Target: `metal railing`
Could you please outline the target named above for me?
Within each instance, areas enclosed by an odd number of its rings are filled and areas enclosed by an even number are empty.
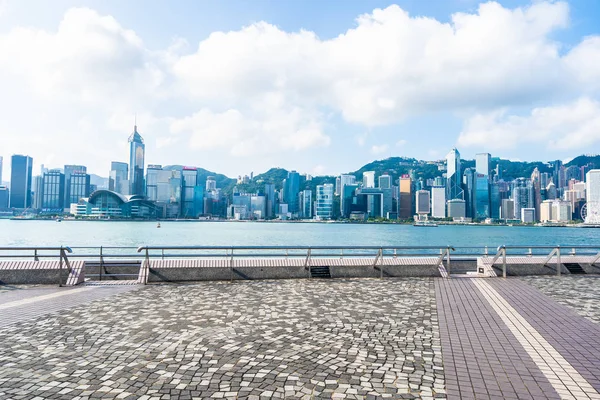
[[[313,261],[325,258],[373,258],[372,264],[373,268],[379,267],[380,278],[382,278],[386,258],[411,257],[437,257],[436,266],[442,265],[445,259],[448,273],[451,269],[451,252],[456,249],[451,246],[142,246],[137,249],[137,253],[143,253],[148,266],[151,258],[196,258],[227,259],[230,270],[231,280],[233,280],[234,258],[271,258],[302,259],[310,277]]]
[[[32,254],[12,254],[7,255],[3,254],[0,257],[7,258],[29,258],[33,257],[34,261],[39,261],[41,257],[47,258],[58,257],[59,259],[59,286],[62,287],[63,264],[67,266],[67,271],[71,273],[71,268],[69,260],[66,254],[68,253],[72,253],[72,249],[67,246],[63,246],[59,247],[0,247],[0,251],[5,252],[32,252]],[[58,252],[58,255],[53,253]]]
[[[294,259],[302,259],[310,277],[312,264],[326,258],[353,259],[370,259],[372,267],[379,270],[380,278],[383,277],[386,260],[398,258],[425,257],[435,258],[433,265],[445,267],[449,276],[452,272],[452,261],[471,260],[475,258],[493,256],[491,265],[496,267],[500,260],[502,267],[502,276],[507,277],[507,256],[545,257],[539,263],[545,265],[556,259],[556,275],[561,276],[562,262],[566,256],[585,255],[590,257],[592,265],[600,260],[600,246],[582,245],[567,246],[553,245],[548,246],[506,245],[499,246],[494,254],[486,247],[457,247],[447,246],[153,246],[131,247],[112,246],[46,247],[0,247],[0,259],[33,259],[34,261],[59,259],[59,285],[61,285],[64,265],[71,272],[71,260],[82,260],[90,264],[97,263],[100,271],[96,274],[85,274],[99,279],[123,277],[127,276],[138,277],[138,274],[106,273],[104,267],[108,265],[112,267],[131,267],[126,263],[133,261],[149,264],[151,259],[227,259],[233,280],[234,261],[241,259],[271,258]],[[126,265],[118,266],[119,261]]]
[[[545,266],[556,256],[556,275],[561,277],[562,262],[565,250],[569,251],[566,255],[571,256],[581,255],[588,256],[592,256],[591,265],[595,264],[600,258],[600,246],[586,245],[575,245],[563,246],[559,245],[549,246],[536,246],[518,245],[510,246],[502,245],[497,248],[497,252],[492,261],[491,266],[495,265],[498,259],[502,258],[502,275],[505,279],[507,275],[507,252],[510,250],[516,251],[511,255],[516,256],[523,256],[532,257],[536,256],[545,258],[541,264]]]

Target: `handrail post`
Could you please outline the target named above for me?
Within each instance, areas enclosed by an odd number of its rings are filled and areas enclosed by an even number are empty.
[[[504,245],[502,249],[503,263],[503,278],[505,278],[507,277],[506,258],[506,248]]]
[[[144,285],[146,285],[148,280],[149,270],[150,265],[149,260],[149,251],[147,247],[145,250],[146,266],[144,269],[143,279]]]
[[[449,277],[451,273],[451,259],[450,250],[450,246],[447,246],[446,252],[447,256],[447,271]]]
[[[37,247],[34,251],[34,261],[39,261],[38,254],[38,252]]]
[[[234,281],[233,280],[233,262],[234,250],[232,246],[231,250],[230,261],[230,282]]]
[[[380,273],[380,279],[384,278],[383,277],[383,250],[381,247],[379,251]]]
[[[340,249],[341,253],[340,251],[340,259],[343,259],[343,249]]]
[[[60,250],[59,261],[58,280],[58,287],[62,287],[62,264],[63,250],[61,246]]]
[[[561,270],[562,266],[561,261],[561,252],[560,245],[558,245],[557,248],[557,276],[561,276]]]
[[[164,249],[161,249],[162,259],[163,261],[164,259]]]
[[[486,258],[488,255],[488,246],[485,246],[484,255]]]
[[[102,281],[103,267],[103,248],[104,247],[100,246],[100,259],[99,276],[99,281]]]
[[[307,255],[308,273],[308,277],[309,279],[312,278],[312,270],[311,266],[312,262],[311,255],[312,254],[310,246],[307,251]]]

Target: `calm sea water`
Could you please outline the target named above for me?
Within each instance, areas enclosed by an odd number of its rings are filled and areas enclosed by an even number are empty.
[[[436,245],[471,246],[495,248],[500,245],[578,245],[583,244],[600,245],[600,229],[490,226],[440,226],[436,228],[424,228],[407,225],[379,224],[273,223],[246,222],[161,222],[161,229],[156,228],[156,222],[132,222],[64,221],[59,223],[54,221],[22,221],[0,220],[0,246],[131,246],[154,245],[298,245],[375,245]]]

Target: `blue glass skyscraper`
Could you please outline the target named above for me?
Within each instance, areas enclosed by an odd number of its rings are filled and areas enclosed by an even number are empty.
[[[10,201],[9,207],[23,209],[31,207],[31,203],[32,197],[31,193],[32,181],[32,158],[28,156],[18,155],[13,155],[11,161]]]
[[[490,165],[491,157],[489,153],[480,153],[476,155],[475,203],[475,213],[474,217],[478,219],[485,219],[491,217],[490,206]]]
[[[298,202],[298,194],[300,190],[300,176],[298,172],[294,171],[290,171],[285,181],[284,194],[284,202],[288,204],[288,211],[291,213],[296,213],[299,211]]]
[[[129,179],[130,183],[130,195],[144,195],[144,167],[145,147],[144,142],[141,136],[137,131],[137,126],[134,124],[134,132],[129,136],[130,150]]]

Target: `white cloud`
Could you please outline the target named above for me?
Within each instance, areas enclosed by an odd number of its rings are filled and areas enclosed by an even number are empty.
[[[146,140],[148,159],[160,163],[217,163],[221,166],[240,169],[228,156],[257,156],[260,162],[278,154],[279,162],[293,158],[288,155],[325,147],[334,141],[329,124],[340,118],[367,131],[354,139],[363,147],[368,136],[377,134],[371,127],[392,124],[418,114],[457,110],[467,117],[461,143],[477,144],[482,131],[496,148],[524,140],[518,131],[526,123],[511,114],[512,107],[551,102],[556,105],[584,95],[591,105],[600,92],[600,36],[589,37],[561,56],[561,44],[553,39],[555,31],[568,27],[569,9],[565,2],[537,1],[527,8],[508,9],[495,2],[482,3],[474,13],[454,13],[447,24],[428,17],[412,16],[396,5],[357,17],[356,26],[327,41],[310,31],[287,32],[268,22],[257,22],[231,32],[214,32],[205,39],[175,38],[167,48],[154,50],[136,33],[112,17],[87,8],[69,9],[53,31],[24,26],[0,34],[0,119],[3,124],[1,138],[5,157],[13,153],[30,153],[38,163],[87,163],[91,170],[105,174],[111,160],[127,159],[127,137],[133,125],[133,115],[137,112],[140,131]],[[549,136],[552,146],[573,146],[558,133],[566,129],[557,128]],[[370,150],[374,155],[389,151],[389,145],[375,145]],[[535,110],[570,108],[574,104],[541,108]],[[577,111],[584,113],[585,107],[578,102]],[[571,132],[589,132],[584,126]],[[586,144],[591,140],[587,134],[581,140]]]
[[[203,150],[216,149],[225,149],[233,156],[250,156],[260,154],[271,153],[283,150],[303,150],[316,146],[328,146],[331,138],[323,134],[321,124],[317,117],[311,117],[302,110],[296,108],[291,110],[279,110],[271,109],[268,116],[263,115],[250,117],[235,109],[231,109],[221,113],[215,113],[207,109],[203,109],[189,117],[174,121],[171,125],[171,131],[176,134],[185,133],[190,134],[190,144],[193,149]]]
[[[480,5],[476,14],[459,13],[452,15],[450,23],[443,23],[431,18],[413,17],[397,6],[376,10],[357,19],[358,26],[330,40],[320,40],[314,33],[304,31],[289,33],[265,22],[255,23],[238,31],[214,33],[199,44],[196,53],[181,58],[173,67],[175,73],[193,96],[231,106],[241,100],[254,101],[265,93],[279,93],[282,102],[332,108],[341,112],[346,120],[370,126],[393,123],[416,113],[463,108],[487,108],[510,104],[524,104],[543,96],[558,95],[569,85],[568,78],[579,70],[566,68],[559,55],[559,44],[549,38],[552,33],[567,26],[569,11],[566,2],[538,2],[526,8],[506,9],[494,1]]]
[[[600,102],[585,97],[568,104],[535,108],[526,116],[511,115],[504,110],[483,114],[478,114],[466,120],[464,128],[458,139],[458,145],[498,149],[512,149],[518,146],[529,145],[539,148],[547,148],[553,150],[583,150],[600,142]]]
[[[397,141],[396,144],[397,147],[401,147],[406,145],[408,143],[407,140],[403,139],[401,139]]]
[[[389,147],[387,144],[384,144],[380,145],[373,145],[371,148],[371,153],[375,155],[378,155],[386,153],[388,151]]]

